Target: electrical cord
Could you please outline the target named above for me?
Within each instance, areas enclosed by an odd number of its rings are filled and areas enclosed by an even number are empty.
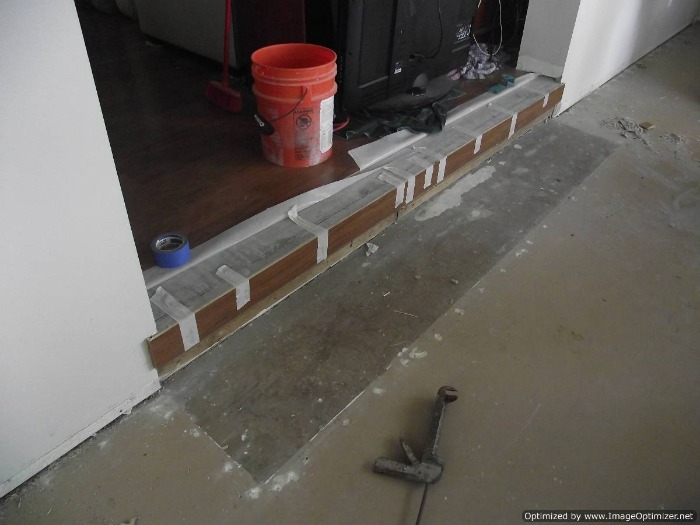
[[[308,93],[308,88],[305,88],[305,90],[301,97],[296,103],[293,108],[286,113],[274,119],[268,120],[263,117],[260,113],[256,112],[253,116],[258,125],[260,129],[260,132],[266,135],[272,135],[275,131],[272,123],[277,122],[291,114],[297,109]]]
[[[350,118],[347,118],[343,120],[336,123],[335,121],[333,124],[333,131],[336,132],[341,130],[348,126],[350,122]]]
[[[473,36],[474,41],[478,49],[485,55],[492,57],[496,55],[501,50],[503,42],[503,28],[502,23],[503,13],[502,4],[502,0],[498,0],[499,4],[499,29],[500,27],[499,43],[498,47],[495,52],[489,53],[483,50],[477,41],[475,36]],[[479,0],[476,11],[478,12],[480,6],[483,0]]]
[[[305,90],[301,97],[297,102],[293,108],[289,111],[281,116],[279,116],[276,118],[268,121],[268,122],[273,123],[278,121],[286,117],[291,114],[297,109],[308,93],[308,88],[305,88]]]

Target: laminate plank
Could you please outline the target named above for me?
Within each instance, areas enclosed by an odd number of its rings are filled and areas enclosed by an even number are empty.
[[[395,188],[370,175],[341,192],[309,207],[299,215],[329,230],[329,257],[348,249],[368,231],[414,205],[403,204],[397,211],[395,204]],[[269,298],[301,276],[322,271],[316,261],[316,240],[308,239],[304,244],[293,249],[270,266],[259,270],[259,274],[251,275],[251,302],[239,311],[235,306],[235,292],[232,288],[196,312],[202,342],[192,350],[194,355],[200,355],[203,345],[212,343],[212,334],[224,331],[231,326],[241,326],[233,320],[246,318],[256,310],[256,305],[269,303]],[[475,155],[473,139],[464,146],[445,149],[446,159],[445,178],[444,185],[449,185],[465,168],[501,147],[510,137],[512,119],[502,113],[484,108],[476,111],[471,122],[480,133],[484,126],[490,127],[482,135],[482,149]],[[149,340],[150,350],[154,355],[154,363],[180,363],[185,359],[181,341],[174,347],[164,350],[159,337]],[[542,106],[543,98],[530,94],[531,105],[519,112],[518,120],[524,123],[516,129],[517,134],[550,111]],[[424,190],[425,170],[415,174],[416,187],[415,192],[416,203],[441,190],[436,183]],[[403,166],[399,159],[402,155],[406,160],[416,151],[408,147],[386,163]],[[170,344],[179,332],[179,327],[171,323],[164,334],[163,340]],[[263,265],[267,259],[258,255],[257,265]],[[435,141],[435,137],[426,137],[425,142],[429,144]],[[248,240],[263,245],[271,241],[266,241]],[[241,247],[233,246],[231,250],[236,251]],[[269,235],[264,229],[261,235]],[[273,258],[274,249],[268,255]],[[169,369],[176,365],[166,364]],[[435,163],[432,170],[438,169]]]
[[[226,265],[252,281],[256,275],[267,270],[270,266],[296,252],[301,246],[315,241],[313,236],[299,227],[289,220],[285,219],[240,242],[236,245],[212,256],[166,281],[161,285],[182,304],[192,311],[198,311],[223,294],[233,290],[232,286],[218,277],[215,272],[221,265]],[[159,332],[167,329],[175,325],[176,322],[153,305],[156,326]],[[155,292],[155,287],[148,290],[149,296]]]
[[[153,365],[159,370],[185,353],[181,331],[177,325],[165,331],[147,339],[148,348]]]
[[[494,145],[504,141],[508,138],[510,130],[511,119],[503,115],[501,121],[489,130],[482,134],[481,148],[478,154],[474,154],[474,147],[473,143],[469,143],[455,152],[447,158],[446,167],[446,173],[453,173],[462,165],[481,155]]]
[[[385,219],[395,213],[394,198],[393,192],[384,195],[361,210],[343,220],[329,230],[329,250],[332,254],[338,251],[342,248],[351,244],[365,232]]]

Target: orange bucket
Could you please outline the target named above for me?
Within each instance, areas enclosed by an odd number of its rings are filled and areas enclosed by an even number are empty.
[[[253,90],[257,102],[258,114],[272,126],[274,133],[261,135],[263,152],[266,159],[276,164],[287,167],[306,167],[318,164],[328,159],[332,153],[333,117],[333,97],[337,90],[336,80],[336,54],[330,49],[312,44],[290,43],[265,47],[253,52],[251,70],[254,81]]]

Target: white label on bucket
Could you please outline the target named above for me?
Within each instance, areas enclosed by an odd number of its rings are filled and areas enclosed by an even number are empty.
[[[324,153],[331,149],[332,146],[334,103],[333,97],[330,97],[320,102],[320,113],[319,117],[320,125],[320,139],[319,144],[321,153]]]

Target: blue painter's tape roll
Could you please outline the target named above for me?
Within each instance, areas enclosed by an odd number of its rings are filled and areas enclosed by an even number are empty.
[[[188,262],[190,258],[190,249],[189,242],[186,236],[178,233],[166,233],[158,236],[151,242],[151,247],[156,265],[163,268],[174,268],[182,265]]]

